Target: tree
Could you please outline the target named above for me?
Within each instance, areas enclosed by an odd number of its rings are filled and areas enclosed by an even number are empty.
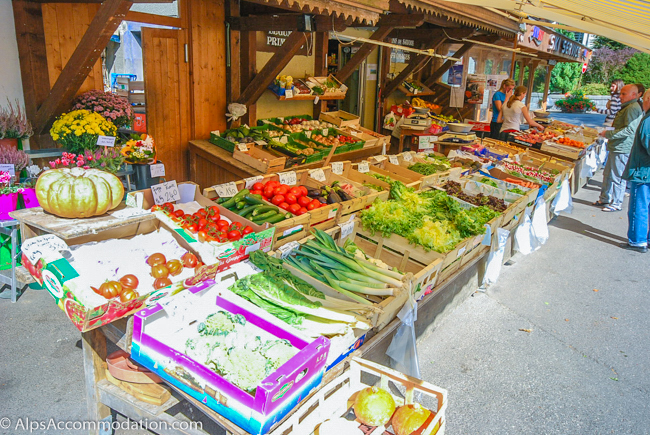
[[[556,92],[565,93],[573,90],[578,87],[581,75],[582,68],[582,64],[576,63],[563,62],[557,64],[553,69],[550,82],[550,88],[551,92]]]
[[[627,62],[620,71],[617,78],[621,78],[626,84],[633,83],[640,83],[644,85],[646,89],[650,89],[650,55],[646,53],[636,52]]]
[[[605,46],[602,47],[594,50],[587,70],[583,81],[586,83],[603,83],[608,84],[615,79],[619,77],[626,64],[638,51],[627,46],[618,50]]]
[[[602,36],[596,36],[594,40],[593,48],[598,49],[606,47],[615,50],[620,50],[628,48],[626,45]]]

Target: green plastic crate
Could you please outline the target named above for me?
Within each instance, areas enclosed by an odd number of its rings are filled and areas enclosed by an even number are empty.
[[[235,148],[235,144],[211,132],[209,141],[213,144],[223,149],[232,153],[232,151],[233,153]]]

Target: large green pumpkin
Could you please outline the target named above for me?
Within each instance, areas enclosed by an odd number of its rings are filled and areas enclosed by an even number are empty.
[[[48,170],[41,174],[36,185],[36,193],[39,203],[44,210],[61,217],[68,218],[86,218],[103,214],[119,205],[124,195],[124,188],[119,178],[107,172],[95,169],[70,168]]]

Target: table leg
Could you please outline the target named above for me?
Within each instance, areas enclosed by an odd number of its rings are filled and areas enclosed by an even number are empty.
[[[399,154],[403,152],[403,148],[404,138],[405,136],[402,134],[400,134],[399,144],[398,149],[398,153],[396,154]]]
[[[16,254],[17,238],[17,233],[18,231],[16,227],[13,227],[11,233],[11,264],[12,268],[11,275],[11,299],[12,303],[15,303],[17,299],[16,278],[16,260],[17,252]]]
[[[99,329],[95,329],[90,331],[82,333],[82,338],[87,401],[88,415],[89,420],[98,422],[104,420],[112,424],[111,409],[99,401],[99,393],[97,387],[97,383],[105,378],[106,363],[105,362],[107,354],[106,338],[103,332]],[[97,425],[95,429],[92,433],[99,435],[103,426]]]

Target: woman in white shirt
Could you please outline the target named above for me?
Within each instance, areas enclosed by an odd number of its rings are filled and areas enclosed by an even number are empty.
[[[542,126],[534,121],[531,116],[528,109],[522,100],[524,100],[527,92],[527,87],[523,86],[517,86],[512,95],[505,105],[502,106],[502,110],[500,113],[498,122],[502,122],[502,126],[500,132],[500,140],[506,140],[508,133],[516,132],[520,131],[520,127],[523,117],[531,128],[536,128],[543,130]]]

